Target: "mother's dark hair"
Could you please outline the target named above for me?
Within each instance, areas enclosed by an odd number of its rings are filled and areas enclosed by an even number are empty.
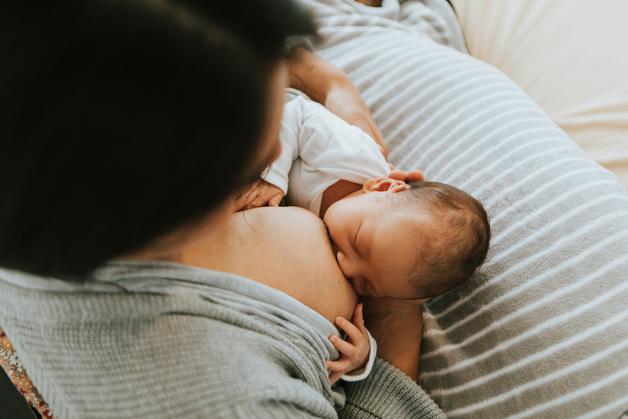
[[[8,2],[0,8],[0,265],[44,275],[78,278],[104,261],[139,248],[175,228],[204,216],[255,174],[251,166],[264,127],[269,78],[279,59],[284,56],[287,37],[311,34],[316,30],[308,14],[288,0],[171,1],[163,0],[62,0]]]

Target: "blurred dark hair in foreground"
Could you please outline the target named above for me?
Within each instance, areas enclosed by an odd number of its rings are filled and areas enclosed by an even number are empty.
[[[286,38],[316,32],[309,15],[288,0],[170,1],[101,0],[11,1],[0,6],[0,257],[0,266],[75,280],[106,260],[140,248],[166,232],[202,217],[248,180],[246,171],[255,153],[264,122],[269,78],[278,60],[284,57]]]

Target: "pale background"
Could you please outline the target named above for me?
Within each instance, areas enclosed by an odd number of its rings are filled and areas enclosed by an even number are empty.
[[[510,0],[506,1],[488,0],[452,0],[462,24],[470,54],[499,68],[524,89],[586,152],[593,159],[615,173],[628,191],[628,0]]]

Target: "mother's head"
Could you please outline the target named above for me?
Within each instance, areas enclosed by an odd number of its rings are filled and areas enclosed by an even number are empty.
[[[0,266],[75,279],[110,258],[133,252],[150,244],[167,248],[187,235],[186,228],[219,214],[232,194],[260,173],[276,154],[278,126],[281,115],[285,45],[287,37],[315,32],[309,16],[288,0],[175,1],[171,0],[69,0],[39,3],[36,8],[19,1],[0,7],[0,49],[3,61],[0,82]]]

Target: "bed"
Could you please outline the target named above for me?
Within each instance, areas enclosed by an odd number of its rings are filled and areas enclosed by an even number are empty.
[[[508,37],[503,31],[533,26],[527,15],[506,20],[491,15],[497,9],[509,9],[511,2],[465,1],[460,15],[468,31],[474,23],[484,38],[463,38],[451,23],[456,17],[445,1],[384,1],[379,9],[349,1],[304,1],[317,16],[323,38],[317,53],[346,71],[363,94],[388,144],[392,162],[403,169],[421,168],[428,179],[450,183],[468,191],[484,202],[491,218],[493,241],[486,263],[470,282],[426,305],[420,384],[451,418],[504,417],[619,417],[628,407],[628,197],[615,175],[590,159],[571,137],[586,146],[586,135],[617,126],[620,141],[626,128],[620,84],[599,84],[593,90],[600,94],[616,95],[617,113],[602,117],[602,106],[551,108],[552,99],[577,99],[577,94],[557,98],[537,81],[540,73],[562,77],[553,60],[536,58],[543,65],[529,80],[508,68],[520,69],[520,61],[505,60],[503,71],[468,55],[466,45],[481,57],[485,51],[514,58],[515,47],[501,47],[501,37],[484,50],[481,41],[490,34]],[[537,14],[562,16],[554,2],[526,3]],[[549,93],[536,97],[538,104],[503,73],[510,74],[531,92]],[[594,123],[583,130],[573,115]],[[566,79],[544,81],[557,89]],[[539,44],[524,37],[512,42]],[[524,2],[515,2],[515,7],[525,9]],[[611,167],[611,161],[597,159]],[[501,22],[497,29],[488,25]]]
[[[558,0],[554,1],[528,0],[513,0],[506,2],[483,0],[453,0],[454,5],[461,22],[470,54],[497,67],[511,78],[529,94],[571,138],[581,146],[590,158],[613,172],[628,191],[628,76],[628,27],[625,23],[628,16],[628,3],[621,0],[605,0],[593,2],[585,0]]]

